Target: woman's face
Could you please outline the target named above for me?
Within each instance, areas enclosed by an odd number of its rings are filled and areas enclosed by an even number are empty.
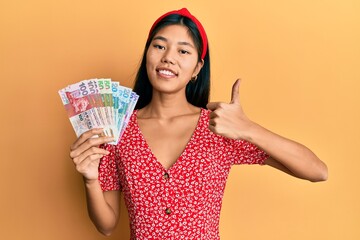
[[[181,91],[185,92],[185,88],[188,82],[199,73],[204,61],[198,62],[198,52],[192,39],[188,32],[188,28],[182,25],[170,25],[161,29],[153,38],[146,55],[146,63],[147,73],[151,84],[154,90],[163,93],[176,93]]]

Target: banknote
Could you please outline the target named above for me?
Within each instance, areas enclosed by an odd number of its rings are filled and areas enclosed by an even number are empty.
[[[106,135],[109,136],[115,136],[114,132],[115,124],[113,119],[112,106],[113,108],[112,94],[111,83],[111,79],[97,79],[97,81],[100,93],[104,107],[102,110],[104,115],[105,125],[106,126],[104,129]]]
[[[78,138],[83,133],[94,128],[103,128],[103,133],[101,135],[114,137],[114,141],[110,144],[117,144],[121,137],[128,123],[130,117],[134,109],[139,97],[131,88],[121,86],[120,83],[106,78],[99,79],[95,79],[83,80],[77,83],[72,84],[58,91],[63,104],[67,113],[72,126]]]
[[[97,127],[96,123],[92,117],[92,108],[95,106],[91,106],[91,102],[88,97],[79,95],[79,91],[59,91],[61,98],[67,113],[70,121],[74,129],[77,136],[78,137],[83,133],[88,130]]]
[[[135,92],[131,92],[130,97],[130,101],[128,107],[128,108],[125,114],[123,123],[121,127],[120,134],[118,137],[119,138],[121,138],[122,135],[125,130],[126,127],[128,123],[131,116],[131,114],[135,108],[137,102],[139,98],[139,94],[138,96]]]
[[[118,113],[117,113],[119,118],[117,123],[118,135],[117,137],[119,137],[121,132],[122,126],[123,128],[126,113],[129,109],[130,98],[132,90],[126,87],[120,86],[119,85],[118,91],[119,89],[119,106]]]

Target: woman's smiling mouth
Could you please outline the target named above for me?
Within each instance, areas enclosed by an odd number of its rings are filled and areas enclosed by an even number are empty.
[[[172,71],[168,69],[158,69],[156,70],[159,74],[159,75],[167,77],[174,77],[178,75]]]

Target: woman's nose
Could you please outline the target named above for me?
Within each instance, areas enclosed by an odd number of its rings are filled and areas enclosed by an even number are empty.
[[[167,51],[165,51],[163,56],[162,58],[162,62],[171,64],[175,64],[176,60],[175,62],[174,53],[170,50],[172,49],[167,49]]]

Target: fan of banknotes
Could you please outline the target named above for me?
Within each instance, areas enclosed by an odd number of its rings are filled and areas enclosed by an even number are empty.
[[[110,79],[89,79],[68,86],[58,91],[73,128],[78,138],[83,133],[94,128],[103,128],[103,136],[110,136],[114,138],[114,142],[110,144],[117,144],[119,141],[126,127],[137,102],[139,96],[129,88],[121,86],[119,82],[115,82]]]

